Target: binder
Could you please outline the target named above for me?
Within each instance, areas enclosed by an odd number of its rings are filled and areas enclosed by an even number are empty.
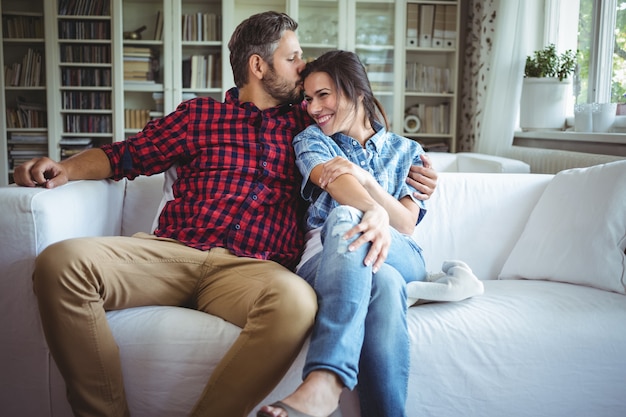
[[[420,6],[419,15],[420,15],[419,38],[419,47],[432,47],[433,26],[434,22],[435,5],[424,4]]]
[[[456,38],[457,34],[456,21],[456,5],[445,5],[445,18],[444,41],[444,48],[456,48]]]
[[[446,5],[435,5],[435,11],[432,42],[432,46],[436,48],[444,48],[444,37],[446,21]]]
[[[419,4],[409,3],[407,6],[407,40],[406,45],[412,47],[417,47],[418,45],[419,16]]]

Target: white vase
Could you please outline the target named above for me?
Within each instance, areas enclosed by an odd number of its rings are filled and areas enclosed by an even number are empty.
[[[520,127],[524,130],[562,130],[565,124],[568,96],[571,90],[571,79],[565,79],[561,81],[554,77],[548,78],[524,78],[522,89],[520,111]]]

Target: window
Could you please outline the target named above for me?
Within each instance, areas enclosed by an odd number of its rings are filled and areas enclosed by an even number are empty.
[[[577,102],[624,102],[626,90],[626,0],[580,0],[578,32],[579,70],[578,79]],[[592,46],[599,45],[598,49]]]
[[[618,103],[626,101],[626,0],[546,0],[547,20],[547,33],[550,41],[555,42],[560,50],[578,50],[578,67],[574,82],[575,103],[610,102]]]

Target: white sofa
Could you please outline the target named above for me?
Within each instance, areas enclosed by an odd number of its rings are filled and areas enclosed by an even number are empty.
[[[594,215],[608,216],[601,207],[613,212],[621,206],[620,216],[608,220],[608,232],[577,236],[590,256],[585,265],[578,267],[578,242],[568,238],[555,255],[533,235],[547,191],[559,176],[521,173],[441,173],[437,191],[429,203],[429,213],[415,231],[430,270],[437,271],[446,259],[464,260],[484,283],[485,294],[456,302],[428,303],[408,309],[411,344],[410,384],[407,408],[409,417],[504,416],[536,416],[623,417],[626,413],[626,300],[624,293],[626,195],[593,204],[585,204],[604,188],[591,185],[577,196],[557,195],[557,203],[574,197],[582,201],[569,209],[584,211],[595,206]],[[34,257],[54,241],[77,236],[128,235],[150,227],[161,196],[162,177],[157,176],[129,181],[76,181],[54,190],[7,187],[0,189],[0,415],[25,417],[70,416],[63,383],[45,344],[31,284]],[[179,307],[144,307],[107,313],[120,350],[131,413],[134,417],[186,416],[214,366],[240,329],[211,315]],[[282,398],[300,383],[304,349],[278,387],[271,393],[266,402]],[[586,266],[599,273],[580,277],[574,270],[571,283],[554,281],[565,266],[551,276],[551,266],[570,262],[584,273]],[[341,401],[345,416],[358,416],[355,393],[346,392]],[[626,163],[607,173],[617,182],[606,186],[625,188]],[[536,279],[497,279],[503,272],[517,278],[518,272]],[[619,243],[609,250],[602,245],[605,237]],[[451,162],[455,155],[436,159],[435,166]],[[526,265],[540,267],[539,277],[526,270]],[[571,224],[573,234],[587,223]],[[554,225],[566,219],[565,215],[554,219]],[[545,229],[545,238],[552,236],[551,229]],[[605,251],[599,255],[594,252],[595,246]]]

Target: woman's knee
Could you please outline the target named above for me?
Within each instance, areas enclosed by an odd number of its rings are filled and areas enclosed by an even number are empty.
[[[362,212],[354,207],[343,205],[335,208],[331,211],[324,225],[322,232],[322,240],[324,247],[324,261],[328,261],[332,259],[336,256],[345,257],[351,257],[357,259],[361,264],[370,245],[361,245],[357,250],[353,251],[349,250],[349,245],[361,235],[358,234],[347,240],[343,237],[349,230],[360,223],[362,216]]]
[[[372,297],[387,300],[388,303],[396,304],[398,299],[406,298],[406,284],[401,274],[394,268],[387,264],[383,264],[380,270],[373,276],[372,287]]]
[[[351,206],[345,205],[340,205],[331,210],[325,222],[326,225],[334,226],[341,225],[344,227],[351,227],[358,224],[360,222],[363,213],[359,210]]]

